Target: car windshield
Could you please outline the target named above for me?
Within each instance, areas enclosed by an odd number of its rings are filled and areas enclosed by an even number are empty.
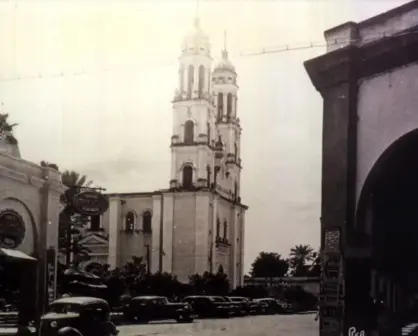
[[[80,305],[68,303],[57,303],[55,304],[51,304],[49,308],[49,312],[54,313],[63,314],[76,313],[80,313],[81,309]]]

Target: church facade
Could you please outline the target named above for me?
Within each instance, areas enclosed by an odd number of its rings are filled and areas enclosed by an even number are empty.
[[[241,202],[240,191],[241,173],[240,140],[242,131],[237,111],[237,74],[224,48],[221,60],[213,67],[209,40],[196,20],[193,29],[184,39],[179,63],[179,83],[173,101],[173,133],[171,137],[171,178],[166,189],[152,192],[122,193],[109,194],[110,208],[102,217],[99,226],[106,232],[107,240],[92,236],[85,238],[92,247],[96,238],[98,245],[108,244],[108,262],[111,267],[121,266],[135,256],[142,256],[148,263],[152,272],[162,271],[176,275],[180,281],[186,282],[192,273],[217,272],[220,268],[227,274],[233,288],[243,283],[245,213],[248,208]],[[96,261],[103,260],[104,255],[99,253]]]

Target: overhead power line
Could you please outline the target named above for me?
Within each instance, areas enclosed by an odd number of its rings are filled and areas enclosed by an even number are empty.
[[[231,57],[232,59],[278,53],[297,51],[306,49],[319,48],[335,45],[345,45],[351,42],[355,42],[356,40],[339,38],[332,41],[325,42],[325,41],[310,42],[284,45],[273,47],[266,47],[252,51],[250,50],[235,54],[233,53]],[[50,74],[44,74],[40,73],[35,75],[19,75],[8,77],[0,77],[0,83],[18,81],[38,80],[58,78],[69,77],[82,76],[105,73],[133,73],[141,70],[131,67],[113,67],[115,68],[110,68],[94,70],[84,70],[62,71]],[[391,33],[387,32],[376,34],[369,34],[365,37],[361,37],[361,43],[366,44],[385,37],[417,34],[418,30],[401,33]],[[175,66],[177,63],[177,59],[170,60],[171,61],[153,65],[151,67],[162,67]]]

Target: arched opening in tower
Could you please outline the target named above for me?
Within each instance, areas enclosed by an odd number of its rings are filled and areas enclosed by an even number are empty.
[[[199,98],[202,98],[203,90],[204,90],[205,76],[205,69],[203,65],[200,65],[199,68],[199,77],[198,88]]]
[[[194,125],[193,121],[190,120],[186,122],[184,126],[184,143],[187,144],[193,144],[194,142]]]
[[[193,168],[190,166],[185,166],[183,169],[183,175],[182,182],[183,180],[182,186],[183,184],[183,189],[187,190],[191,190],[193,186]]]
[[[376,300],[383,302],[389,312],[399,316],[411,307],[411,300],[418,291],[418,149],[418,129],[405,135],[389,146],[377,161],[368,176],[361,192],[357,209],[356,225],[353,232],[356,244],[361,243],[368,248],[370,252],[368,258],[347,259],[346,264],[346,318],[351,325],[357,323],[362,319],[364,323],[376,320],[376,316],[371,316],[375,311],[371,308]]]
[[[194,82],[194,67],[193,65],[189,65],[188,68],[188,79],[187,83],[188,87],[187,92],[188,98],[190,99],[192,95],[193,86]]]
[[[217,100],[217,112],[218,118],[217,116],[218,121],[220,121],[222,120],[223,110],[223,95],[222,93],[218,93]]]
[[[228,119],[231,117],[232,113],[232,93],[228,93],[227,96],[227,115]]]

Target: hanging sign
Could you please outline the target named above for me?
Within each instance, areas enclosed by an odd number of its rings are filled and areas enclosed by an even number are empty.
[[[107,211],[109,206],[109,202],[107,197],[99,192],[93,191],[84,191],[77,194],[73,197],[72,204],[74,210],[80,214],[87,216],[95,216],[100,215]]]

